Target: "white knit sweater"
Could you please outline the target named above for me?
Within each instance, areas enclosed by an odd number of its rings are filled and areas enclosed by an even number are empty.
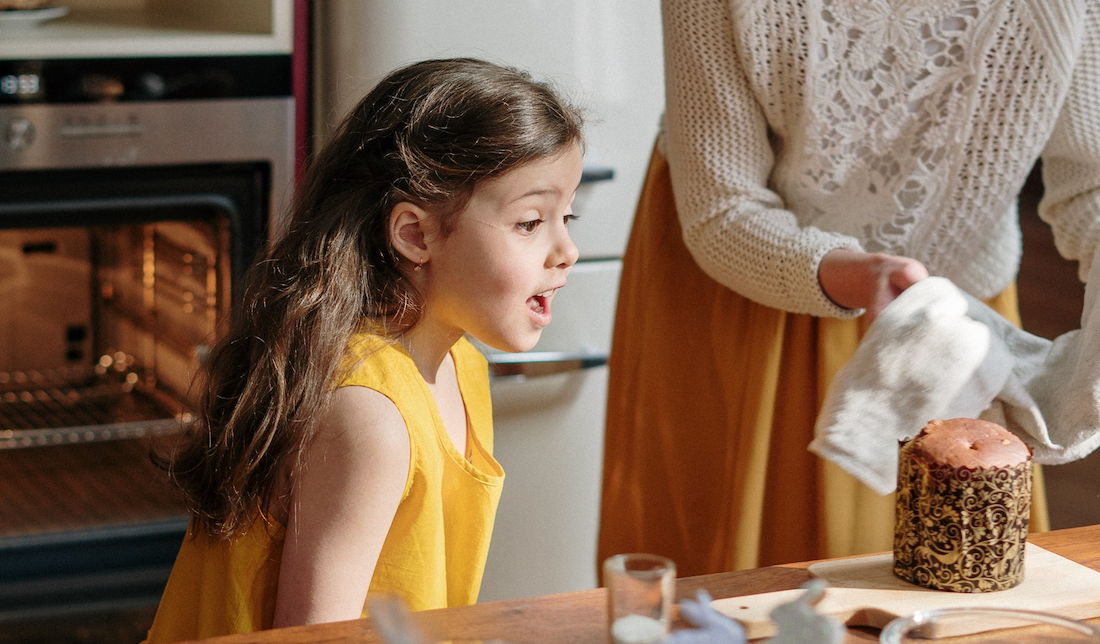
[[[686,243],[700,266],[713,278],[749,298],[780,309],[823,316],[852,317],[861,313],[836,306],[823,294],[816,274],[826,252],[841,247],[911,256],[980,299],[996,295],[1014,279],[1022,252],[1015,200],[1037,157],[1043,156],[1045,195],[1039,214],[1053,226],[1060,253],[1079,262],[1083,280],[1100,244],[1100,0],[663,0],[667,105],[663,146],[671,165],[673,185]]]

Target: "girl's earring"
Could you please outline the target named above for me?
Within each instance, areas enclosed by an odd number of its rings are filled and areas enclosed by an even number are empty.
[[[422,263],[417,263],[414,268],[415,273],[416,272],[420,272],[424,264],[424,262],[420,262]]]

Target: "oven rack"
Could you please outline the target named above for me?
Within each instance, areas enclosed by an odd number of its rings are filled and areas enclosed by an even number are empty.
[[[182,332],[177,324],[163,322],[163,315],[135,306],[113,300],[101,300],[100,304],[105,309],[125,320],[136,328],[144,330],[156,339],[157,343],[168,347],[180,356],[188,356],[194,353],[197,345],[196,336]],[[190,303],[192,308],[184,313],[195,317],[202,316],[209,319],[211,327],[202,329],[197,337],[202,338],[213,333],[214,321],[214,309],[202,301]],[[185,289],[178,289],[170,295],[176,300],[173,305],[183,312],[184,299],[182,295]],[[162,296],[169,295],[164,285],[168,280],[161,280],[160,292]]]
[[[101,372],[91,367],[78,366],[57,369],[14,372],[0,372],[0,450],[7,449],[159,436],[174,433],[193,422],[182,401],[140,378],[133,369],[125,373],[109,371]]]

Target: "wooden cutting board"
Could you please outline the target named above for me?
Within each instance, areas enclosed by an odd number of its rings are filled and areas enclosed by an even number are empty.
[[[898,579],[892,572],[893,560],[891,553],[813,563],[808,572],[829,582],[823,597],[814,607],[818,613],[828,615],[848,625],[881,628],[895,618],[920,610],[954,607],[996,607],[1044,611],[1076,619],[1100,618],[1100,573],[1030,543],[1026,545],[1024,582],[1012,589],[987,593],[956,593],[923,588]],[[716,610],[741,622],[751,640],[775,635],[776,629],[769,616],[774,607],[800,597],[805,590],[790,590],[714,600],[712,604]],[[978,624],[970,633],[984,630]]]

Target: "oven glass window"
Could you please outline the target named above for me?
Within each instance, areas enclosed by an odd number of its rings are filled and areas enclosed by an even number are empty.
[[[58,183],[66,193],[58,195],[52,190],[32,190],[0,208],[0,310],[0,448],[97,441],[174,432],[189,421],[193,401],[192,380],[205,355],[232,312],[234,288],[263,235],[257,233],[256,206],[265,202],[253,193],[258,183],[255,169],[240,169],[234,182],[223,167],[208,176],[198,169],[183,177],[163,171],[152,176],[116,175],[106,184],[84,178]]]
[[[229,224],[226,214],[214,211],[195,220],[56,228],[0,230],[0,296],[7,301],[0,314],[0,430],[20,430],[8,438],[27,445],[52,441],[77,442],[175,430],[186,417],[191,379],[229,310]]]

